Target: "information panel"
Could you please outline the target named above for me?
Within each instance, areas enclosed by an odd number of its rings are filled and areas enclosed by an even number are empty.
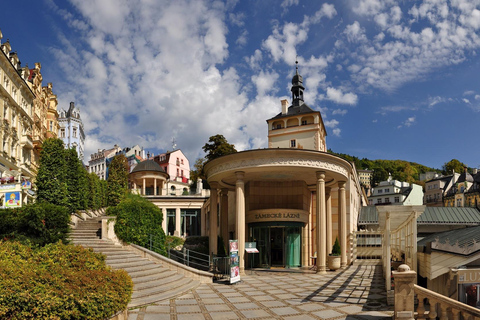
[[[238,248],[238,240],[229,240],[230,258],[230,284],[232,284],[240,281],[239,263]]]

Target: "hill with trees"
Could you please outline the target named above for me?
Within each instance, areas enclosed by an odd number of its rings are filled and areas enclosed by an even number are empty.
[[[380,182],[388,179],[389,174],[391,174],[393,179],[410,183],[415,183],[423,185],[423,182],[420,182],[420,174],[431,171],[441,173],[441,170],[425,166],[414,162],[410,162],[402,160],[372,160],[365,158],[360,159],[358,157],[340,153],[336,153],[329,149],[328,152],[343,158],[354,163],[357,170],[363,169],[364,170],[374,170],[372,185],[375,186]]]

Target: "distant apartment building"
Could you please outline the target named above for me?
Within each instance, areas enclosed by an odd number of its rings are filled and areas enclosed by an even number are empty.
[[[357,170],[358,175],[360,182],[360,184],[368,189],[370,189],[373,176],[373,170],[366,169],[364,170]]]
[[[190,168],[189,161],[180,149],[158,155],[153,158],[155,162],[159,164],[162,169],[170,176],[169,180],[167,184],[168,194],[173,195],[178,195],[187,194],[191,191],[189,190],[190,176]]]
[[[85,135],[82,121],[80,116],[80,112],[79,108],[75,107],[74,102],[70,102],[70,105],[68,110],[61,109],[58,120],[59,126],[59,138],[62,139],[66,148],[75,148],[80,159],[83,164],[84,158],[84,147]]]
[[[445,194],[451,189],[452,185],[452,181],[456,181],[461,174],[455,173],[454,174],[445,176],[437,176],[425,182],[425,186],[424,203],[426,206],[433,207],[444,207],[443,199]]]
[[[90,159],[88,163],[88,170],[90,173],[94,173],[102,180],[106,180],[107,176],[107,159],[113,157],[117,152],[122,149],[116,144],[113,148],[109,149],[99,149],[98,152],[94,153],[90,155]]]
[[[53,94],[51,82],[46,86],[42,86],[42,77],[40,63],[36,63],[34,69],[29,69],[26,65],[22,67],[17,51],[13,51],[9,41],[1,42],[3,37],[0,30],[0,173],[2,188],[0,188],[0,206],[7,207],[19,207],[33,199],[34,193],[31,189],[32,184],[35,180],[39,165],[39,156],[42,143],[47,137],[55,136],[55,129],[58,125],[56,117],[57,96]]]
[[[372,189],[372,195],[368,197],[369,205],[422,205],[423,201],[423,191],[421,186],[416,184],[410,184],[406,182],[402,182],[397,180],[393,180],[391,176],[389,176],[388,180],[380,182],[379,185]]]
[[[474,169],[473,174],[468,173],[467,169],[465,168],[464,172],[458,176],[456,180],[451,182],[451,187],[444,195],[443,199],[443,203],[445,207],[480,207],[480,172],[476,169]]]

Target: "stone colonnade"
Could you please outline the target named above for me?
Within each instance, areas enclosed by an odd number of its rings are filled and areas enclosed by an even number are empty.
[[[325,273],[327,268],[327,256],[331,252],[332,244],[332,233],[331,188],[325,186],[325,180],[326,174],[323,170],[316,173],[317,178],[316,189],[316,198],[317,204],[316,208],[317,226],[316,230],[317,264],[317,273]],[[236,237],[238,241],[240,274],[244,274],[245,266],[245,210],[245,194],[244,171],[235,172],[236,178],[235,188],[236,200],[235,220],[236,232]],[[345,181],[338,181],[338,195],[339,239],[341,250],[341,267],[347,266],[347,226]],[[210,223],[209,227],[210,231],[209,239],[210,253],[217,252],[217,212],[218,190],[218,183],[211,183],[210,214]],[[227,196],[228,190],[222,188],[221,193],[220,209],[221,213],[221,234],[228,249],[228,200]],[[302,250],[303,255],[307,253]]]
[[[151,179],[155,180],[153,182],[154,194],[152,194],[156,196],[158,195],[162,195],[162,191],[164,187],[165,183],[165,179],[154,178],[150,177],[144,177],[137,180],[142,180],[142,184],[141,195],[146,195],[146,183],[147,179]],[[133,182],[133,190],[137,190],[137,185],[135,179]],[[159,193],[157,193],[157,181],[159,181]]]

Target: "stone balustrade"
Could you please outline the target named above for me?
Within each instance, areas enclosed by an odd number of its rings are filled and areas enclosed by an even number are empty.
[[[480,309],[470,306],[440,294],[430,290],[426,289],[415,284],[416,272],[411,270],[408,265],[403,264],[398,267],[398,271],[393,271],[394,281],[395,305],[394,319],[408,320],[419,319],[437,319],[444,320],[451,319],[458,320],[462,319],[469,320],[480,319]],[[418,303],[416,312],[414,300],[416,294]]]

